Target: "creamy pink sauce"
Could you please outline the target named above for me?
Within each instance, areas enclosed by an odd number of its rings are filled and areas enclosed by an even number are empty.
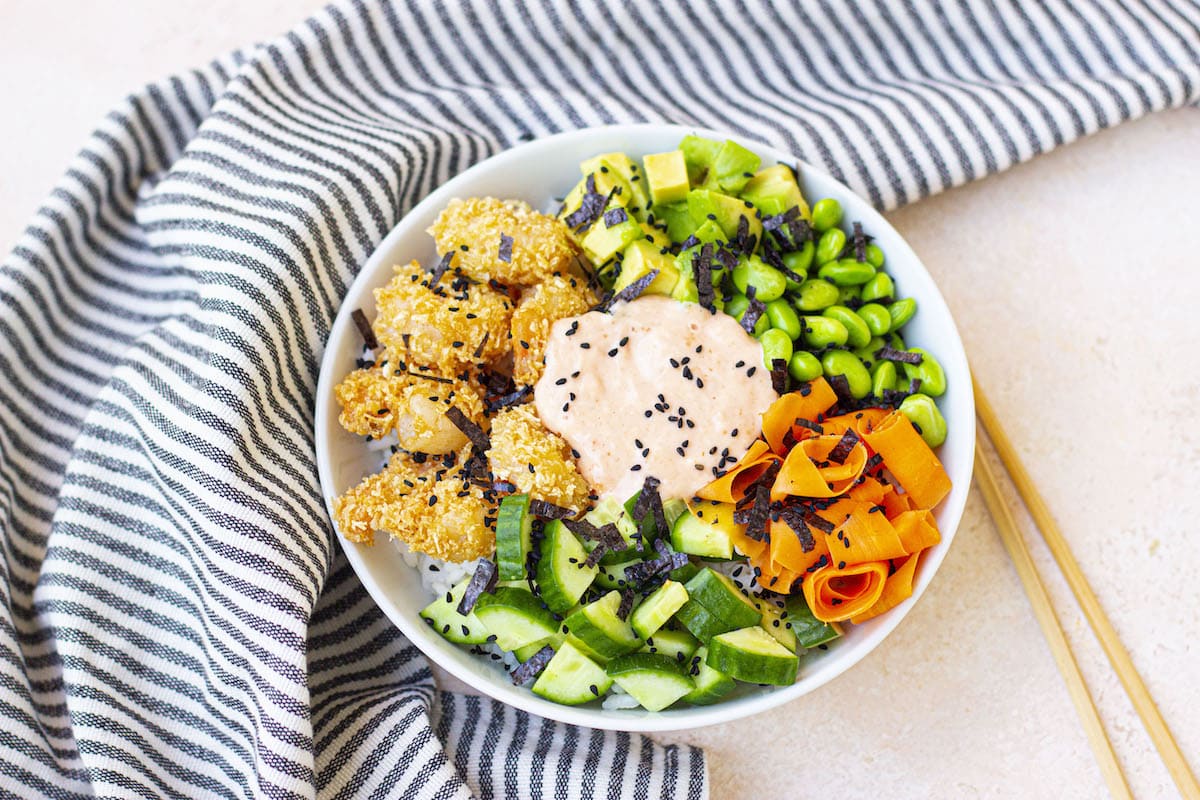
[[[648,296],[616,306],[611,313],[591,312],[554,323],[545,353],[545,372],[535,387],[535,404],[543,425],[564,438],[578,454],[577,465],[596,493],[626,499],[641,488],[647,475],[659,479],[662,498],[689,498],[714,478],[714,468],[731,467],[746,451],[761,431],[761,415],[776,398],[758,341],[746,334],[735,319],[722,313],[711,314],[698,304],[681,302],[662,296]]]

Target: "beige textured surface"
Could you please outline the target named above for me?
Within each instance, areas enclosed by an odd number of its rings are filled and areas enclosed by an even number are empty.
[[[975,368],[1186,753],[1200,754],[1200,587],[1188,578],[1200,567],[1200,541],[1194,522],[1200,509],[1200,339],[1195,319],[1200,303],[1200,217],[1200,111],[1168,113],[1108,132],[993,178],[895,213],[891,217],[939,280],[958,321]],[[923,600],[888,641],[853,670],[815,694],[748,721],[659,737],[708,747],[714,797],[1089,798],[1104,796],[1099,773],[1024,596],[978,496],[972,497],[956,544]],[[7,248],[96,119],[129,88],[272,32],[317,5],[309,2],[198,0],[44,4],[7,0],[0,25],[0,94],[7,122],[0,154],[0,244]],[[1049,585],[1137,797],[1176,797],[1164,770],[1061,581]]]

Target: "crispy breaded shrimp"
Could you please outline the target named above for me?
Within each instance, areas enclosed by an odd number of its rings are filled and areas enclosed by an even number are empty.
[[[567,276],[552,276],[536,286],[524,291],[512,316],[511,331],[514,360],[513,379],[518,384],[534,384],[542,374],[544,352],[552,324],[560,319],[585,313],[599,301],[583,279]]]
[[[354,370],[334,390],[342,409],[338,420],[351,433],[381,438],[395,428],[402,449],[439,455],[458,450],[467,443],[467,437],[445,417],[445,411],[454,405],[476,424],[485,425],[484,404],[478,389],[471,383],[455,377],[449,383],[411,374],[389,361],[386,352],[376,366]]]
[[[485,499],[481,488],[463,478],[458,466],[446,468],[440,460],[431,460],[419,465],[408,454],[401,452],[393,456],[384,471],[368,476],[334,501],[335,520],[342,535],[354,542],[372,544],[376,531],[383,531],[406,542],[411,549],[448,561],[463,562],[491,555],[495,547],[494,530],[489,526],[491,506]],[[469,455],[469,447],[459,452],[458,464]]]
[[[531,404],[508,407],[493,418],[490,438],[492,446],[487,453],[493,477],[513,483],[519,491],[573,510],[582,510],[589,500],[589,486],[576,468],[569,445],[561,438],[545,429]]]
[[[506,339],[512,306],[508,297],[484,285],[465,286],[465,280],[446,275],[432,290],[429,286],[429,275],[415,260],[408,265],[395,267],[396,274],[386,286],[375,290],[378,314],[372,326],[378,340],[392,355],[393,359],[403,358],[410,369],[415,365],[432,366],[441,377],[451,377],[475,361],[491,361],[507,352],[509,345]]]
[[[574,259],[579,250],[565,224],[555,218],[541,214],[519,201],[506,201],[490,197],[451,200],[428,231],[435,239],[438,253],[454,253],[454,265],[475,280],[483,282],[493,279],[505,284],[526,286],[535,284],[556,273],[567,274],[575,270]],[[501,257],[501,236],[510,237],[512,241],[509,261]]]

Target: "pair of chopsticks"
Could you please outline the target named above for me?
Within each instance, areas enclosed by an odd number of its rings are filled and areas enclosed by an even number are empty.
[[[975,386],[976,413],[981,424],[1095,634],[1181,795],[1187,800],[1200,800],[1200,786],[1154,701],[1091,588],[1049,510],[1001,426],[994,411],[976,381]],[[1110,792],[1113,798],[1132,798],[1128,784],[1038,572],[1012,514],[1004,500],[992,468],[977,447],[975,459],[976,477],[991,515],[1021,579],[1037,619],[1066,684]]]

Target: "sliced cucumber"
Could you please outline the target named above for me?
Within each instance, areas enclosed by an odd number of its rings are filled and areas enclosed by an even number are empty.
[[[678,517],[671,530],[671,543],[676,551],[707,558],[731,559],[733,555],[733,544],[729,534],[720,527],[696,516],[691,512],[687,512]]]
[[[706,643],[716,635],[736,629],[736,625],[730,623],[714,614],[698,602],[692,599],[677,612],[676,617],[700,642]]]
[[[679,661],[686,661],[694,655],[701,643],[686,630],[660,629],[651,637],[646,640],[646,644],[639,652],[657,653],[670,656]]]
[[[482,644],[486,642],[489,635],[487,628],[474,612],[466,616],[458,614],[457,607],[471,578],[467,578],[424,608],[419,614],[440,634],[449,641],[460,644]]]
[[[678,582],[685,583],[693,577],[700,571],[701,567],[693,562],[690,562],[674,570],[669,573],[669,578]]]
[[[798,594],[790,597],[786,605],[787,614],[786,623],[794,634],[799,646],[805,648],[813,648],[842,636],[842,628],[836,623],[826,623],[816,619],[812,614],[802,594]]]
[[[682,699],[693,705],[706,705],[714,703],[722,699],[736,688],[736,680],[707,664],[708,648],[701,646],[691,658],[689,671],[695,688]]]
[[[534,693],[554,702],[570,705],[578,705],[597,699],[606,693],[613,683],[603,668],[567,640],[562,643],[554,656],[544,669],[532,687]]]
[[[477,602],[474,612],[490,633],[495,636],[497,645],[503,650],[512,651],[553,635],[559,631],[559,623],[532,593],[525,589],[512,587],[498,587],[494,594],[482,594]]]
[[[553,520],[547,523],[536,570],[536,578],[542,599],[551,610],[557,613],[565,612],[577,603],[597,575],[598,567],[586,565],[587,551],[577,537],[559,520]]]
[[[517,659],[523,663],[546,646],[549,645],[557,651],[565,639],[565,635],[560,632],[550,637],[545,638],[516,649],[513,652]]]
[[[564,624],[570,635],[585,645],[588,649],[605,658],[613,658],[636,650],[642,643],[628,621],[620,618],[617,613],[621,600],[621,593],[612,591],[595,601],[578,609],[567,617]]]
[[[658,711],[669,706],[694,689],[693,681],[688,676],[685,666],[669,656],[646,653],[634,653],[613,659],[607,666],[606,672],[618,685],[632,696],[647,710]]]
[[[689,580],[685,585],[690,598],[704,607],[713,614],[728,623],[728,630],[758,624],[760,613],[753,603],[729,577],[706,567]]]
[[[657,531],[653,513],[647,513],[641,520],[634,519],[634,508],[641,496],[640,490],[625,502],[624,509],[628,518],[634,521],[642,535],[642,540],[646,547],[650,547],[657,536]],[[662,502],[667,531],[671,530],[678,517],[687,512],[687,505],[685,501],[673,497]]]
[[[714,636],[709,643],[706,664],[736,679],[756,684],[789,685],[795,682],[798,669],[798,658],[762,628],[758,624]]]
[[[682,583],[668,580],[642,601],[631,614],[630,621],[633,630],[643,639],[650,639],[688,600],[688,594]]]
[[[527,572],[526,562],[531,548],[531,535],[532,517],[529,513],[529,496],[525,494],[512,494],[503,498],[498,509],[496,525],[496,558],[499,581],[522,580],[526,578]]]
[[[756,599],[754,603],[761,613],[759,625],[769,633],[786,648],[794,654],[797,649],[797,641],[795,633],[787,623],[787,612],[770,600]]]
[[[625,561],[638,552],[638,526],[626,512],[623,506],[613,495],[601,498],[595,507],[584,516],[585,520],[598,527],[608,524],[614,524],[622,537],[627,543],[627,550],[606,552],[602,557],[600,563],[610,565]],[[588,551],[595,548],[595,543],[587,542]]]
[[[624,589],[628,584],[625,575],[625,569],[633,564],[641,562],[643,558],[635,557],[630,559],[606,565],[602,561],[595,581],[596,585],[609,589]]]

